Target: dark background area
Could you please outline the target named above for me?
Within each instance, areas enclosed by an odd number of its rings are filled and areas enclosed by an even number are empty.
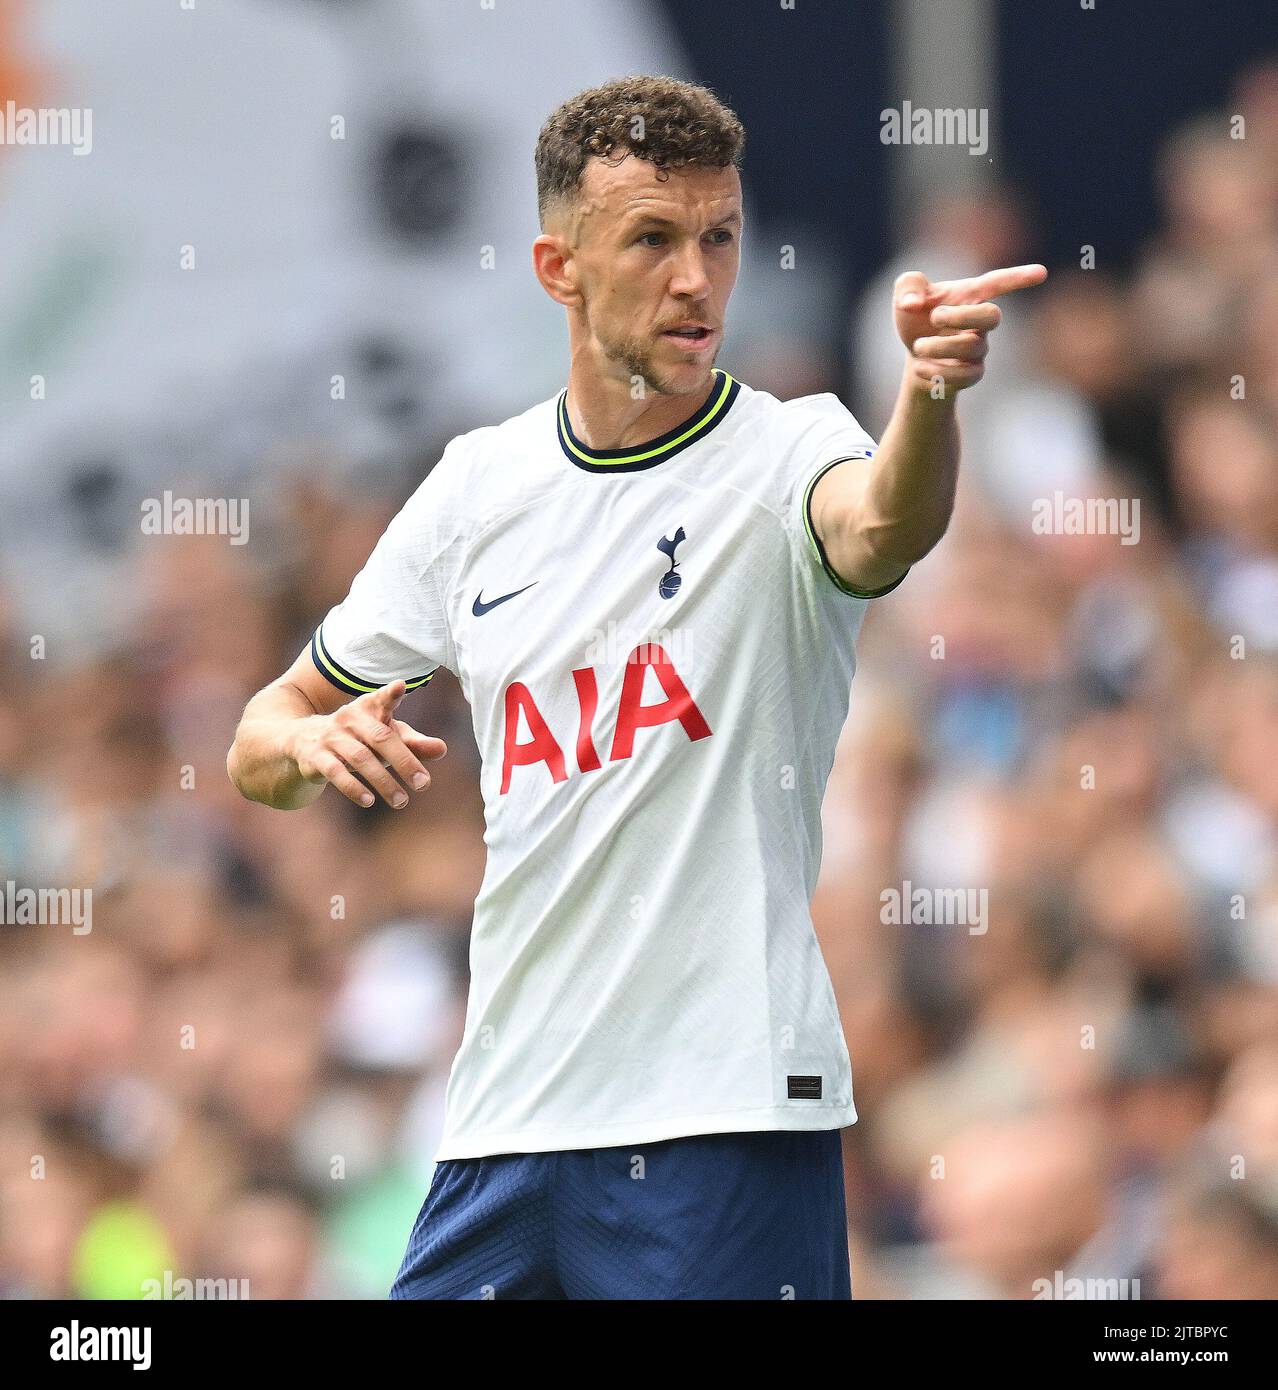
[[[1196,112],[1223,103],[1240,66],[1278,50],[1278,6],[1254,0],[1097,0],[1096,10],[1083,10],[1077,0],[1003,0],[997,7],[999,107],[990,145],[998,169],[1028,194],[1041,232],[1041,259],[1049,265],[1076,261],[1080,244],[1092,244],[1109,268],[1124,267],[1156,224],[1155,153],[1168,130]],[[738,110],[748,130],[747,162],[750,190],[761,215],[783,222],[791,208],[823,224],[846,269],[849,304],[903,230],[890,226],[889,162],[892,151],[877,139],[879,112],[908,98],[916,107],[944,104],[929,93],[899,90],[892,60],[892,14],[885,0],[802,0],[803,24],[773,0],[744,0],[726,24],[722,7],[689,0],[662,0],[701,79]],[[759,55],[767,54],[769,81],[759,81]],[[845,112],[839,127],[830,127],[832,105]]]

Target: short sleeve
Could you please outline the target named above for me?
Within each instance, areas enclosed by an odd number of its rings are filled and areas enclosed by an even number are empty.
[[[331,683],[352,696],[366,693],[403,678],[410,690],[424,685],[441,665],[450,669],[455,662],[444,595],[444,572],[454,545],[454,529],[449,496],[447,452],[390,523],[340,603],[331,609],[312,637],[311,652],[316,666]]]
[[[787,506],[787,525],[799,572],[806,578],[830,585],[850,598],[869,599],[883,596],[896,588],[906,575],[877,590],[862,590],[846,583],[833,569],[813,525],[811,507],[812,493],[824,474],[844,462],[873,459],[877,449],[876,443],[832,393],[791,403],[804,409],[793,411],[794,443],[790,452],[788,473],[791,486]]]

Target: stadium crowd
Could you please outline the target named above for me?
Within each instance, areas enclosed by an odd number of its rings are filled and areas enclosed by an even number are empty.
[[[965,463],[959,510],[944,543],[866,617],[850,716],[825,804],[825,863],[813,910],[845,1023],[860,1121],[844,1134],[855,1296],[1031,1298],[1070,1279],[1111,1281],[1110,1296],[1278,1298],[1278,335],[1278,69],[1255,69],[1237,97],[1247,138],[1214,112],[1175,133],[1162,152],[1162,225],[1131,273],[1056,265],[1047,286],[1008,306],[986,382],[964,399]],[[463,1026],[469,910],[483,871],[483,821],[467,706],[446,672],[405,702],[400,716],[449,742],[431,791],[401,811],[360,811],[331,791],[304,813],[275,813],[237,797],[223,761],[242,704],[303,648],[443,439],[374,472],[351,470],[324,440],[299,437],[251,483],[252,539],[136,535],[94,574],[119,616],[102,648],[69,664],[37,650],[15,600],[0,606],[0,879],[93,888],[91,932],[56,923],[4,927],[0,936],[0,1292],[12,1297],[139,1297],[148,1278],[220,1278],[247,1297],[384,1297],[429,1182],[448,1066]],[[1035,258],[1029,219],[1010,189],[924,208],[906,261],[936,275]],[[869,289],[852,325],[853,410],[877,435],[901,364],[885,293],[896,265]],[[1128,533],[1035,525],[1039,502],[1059,497],[1125,501]],[[982,920],[888,919],[888,896],[984,889]],[[787,392],[781,363],[732,359],[731,336],[721,364],[758,388]]]

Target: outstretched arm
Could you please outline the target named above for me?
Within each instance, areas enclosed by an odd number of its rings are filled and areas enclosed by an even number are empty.
[[[896,279],[893,307],[897,330],[909,353],[897,402],[874,459],[847,461],[828,471],[814,487],[811,502],[812,522],[832,568],[850,586],[869,592],[890,586],[937,543],[945,531],[953,509],[960,453],[956,393],[982,380],[989,333],[998,326],[1002,314],[991,298],[1042,283],[1048,273],[1042,265],[1025,265],[956,281],[931,282],[919,272],[907,272]]]

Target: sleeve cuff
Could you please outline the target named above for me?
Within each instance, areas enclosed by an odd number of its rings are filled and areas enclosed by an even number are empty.
[[[808,482],[804,494],[802,506],[803,521],[807,537],[826,575],[841,592],[849,596],[867,600],[883,596],[896,589],[908,574],[909,569],[887,586],[872,590],[860,589],[846,583],[830,564],[823,545],[816,533],[811,514],[811,498],[816,485],[825,474],[837,465],[866,455],[849,455],[832,460],[819,469]]]
[[[314,633],[311,644],[311,653],[315,666],[330,683],[346,693],[356,696],[372,692],[392,682],[388,680],[375,681],[355,674],[333,660],[324,643],[321,625]],[[414,690],[421,687],[432,678],[434,670],[423,675],[405,679],[408,690]]]

